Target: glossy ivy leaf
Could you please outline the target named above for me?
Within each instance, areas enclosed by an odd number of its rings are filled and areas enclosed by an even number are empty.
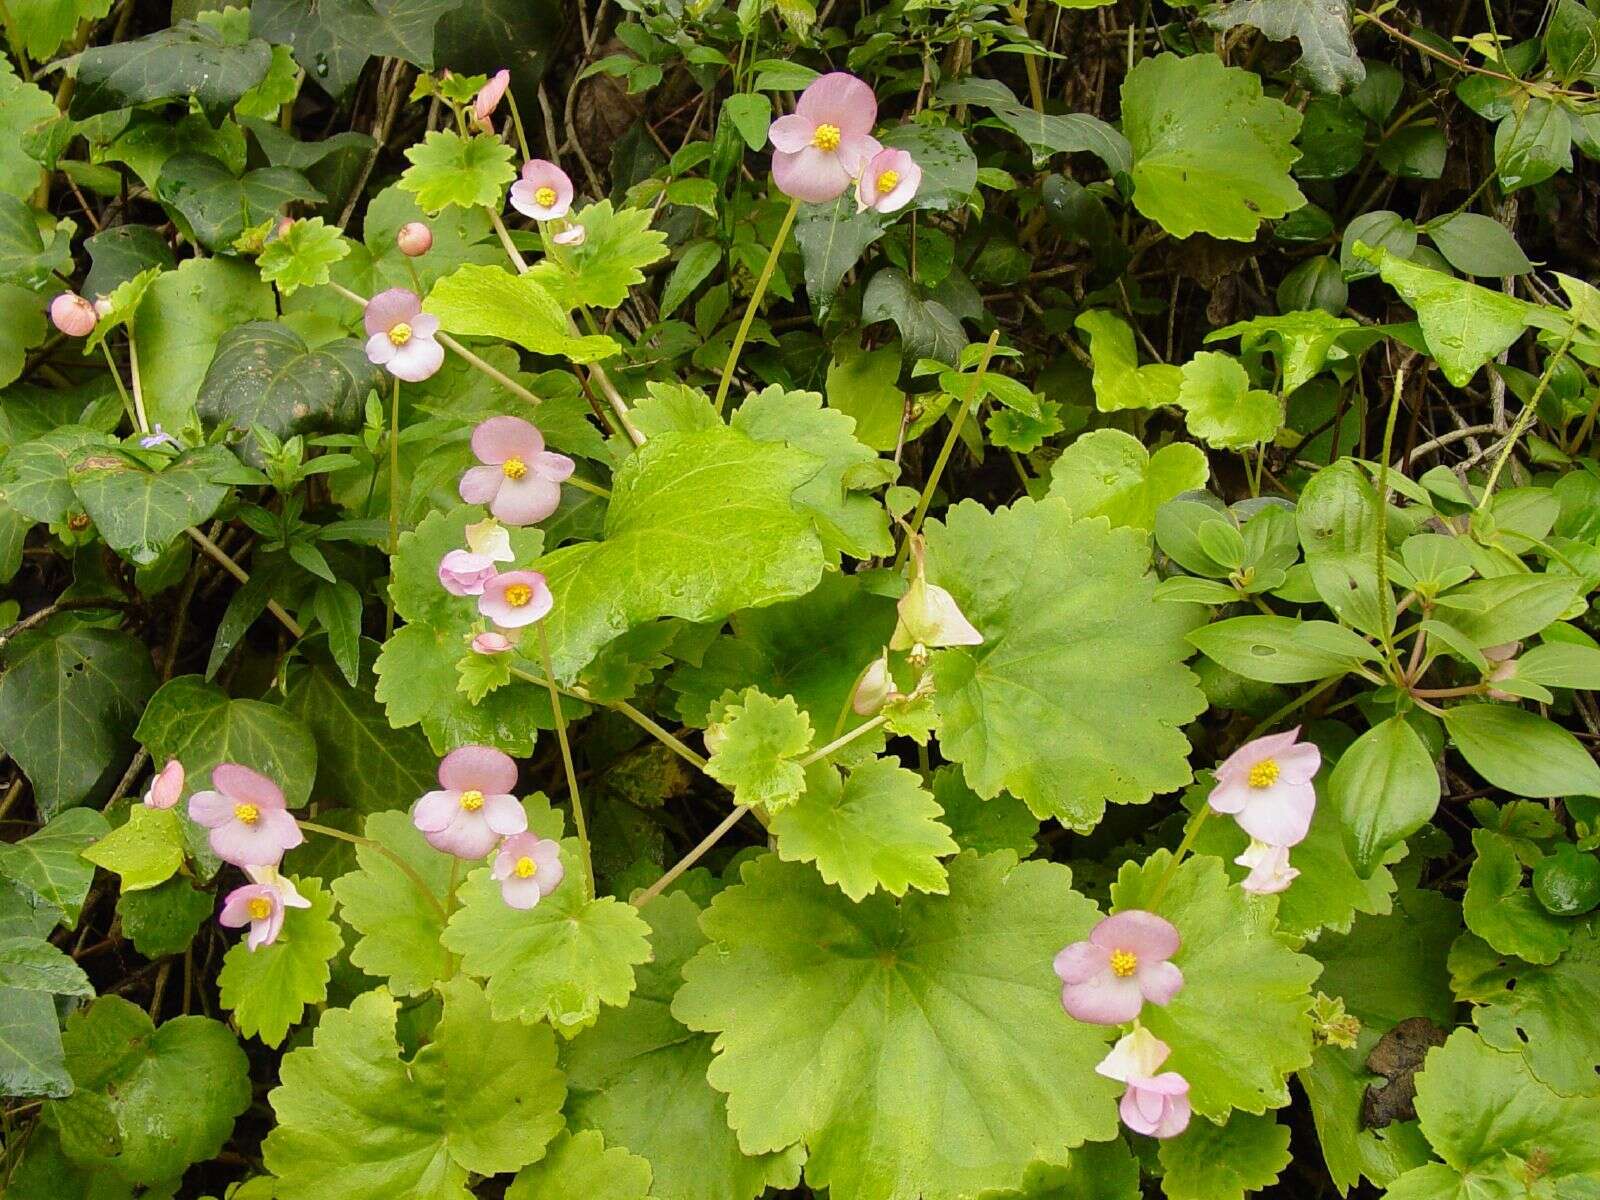
[[[1208,25],[1224,31],[1248,24],[1275,42],[1295,38],[1302,54],[1297,65],[1323,93],[1340,93],[1362,83],[1367,73],[1353,43],[1349,7],[1341,0],[1331,3],[1320,0],[1236,0],[1206,17]]]
[[[1184,1134],[1159,1142],[1159,1158],[1163,1168],[1162,1193],[1170,1200],[1244,1200],[1246,1193],[1268,1188],[1290,1162],[1288,1126],[1279,1124],[1274,1115],[1254,1116],[1234,1112],[1221,1126],[1202,1119],[1192,1120]]]
[[[0,937],[0,989],[56,995],[93,997],[95,992],[83,970],[69,955],[41,937]]]
[[[321,1200],[333,1193],[343,1200],[469,1200],[468,1175],[513,1171],[539,1158],[562,1125],[560,1110],[567,1089],[555,1062],[555,1039],[548,1026],[494,1021],[478,984],[459,977],[441,986],[445,1010],[430,1043],[404,1062],[397,1038],[398,1004],[382,987],[359,995],[349,1008],[326,1010],[310,1045],[291,1051],[280,1063],[280,1085],[268,1095],[279,1122],[262,1145],[265,1164],[276,1177],[275,1200]]]
[[[1041,165],[1056,153],[1090,152],[1096,154],[1113,174],[1132,170],[1132,153],[1128,141],[1109,124],[1088,113],[1046,114],[1025,104],[1000,80],[970,76],[944,85],[939,90],[940,101],[976,105],[992,111],[998,121],[1028,144],[1036,165]]]
[[[156,685],[148,647],[124,631],[76,625],[69,619],[56,619],[17,635],[5,648],[5,671],[0,674],[0,744],[29,778],[40,814],[48,820],[63,809],[107,795],[125,766],[132,749],[133,727]]]
[[[212,251],[229,251],[245,230],[277,217],[290,202],[320,202],[325,198],[297,171],[279,167],[259,168],[240,177],[211,155],[184,151],[170,157],[162,167],[157,192],[161,200],[179,211],[201,244]]]
[[[1491,784],[1517,795],[1547,798],[1576,794],[1600,797],[1600,766],[1569,731],[1547,719],[1507,704],[1473,703],[1446,708],[1443,719],[1452,742],[1476,772]]]
[[[875,272],[862,295],[862,325],[891,320],[899,330],[906,359],[933,359],[946,364],[956,364],[967,341],[960,317],[948,306],[898,268],[888,267]]]
[[[1220,859],[1195,856],[1182,862],[1158,898],[1157,891],[1172,865],[1172,853],[1162,849],[1141,863],[1124,864],[1110,893],[1117,910],[1140,908],[1156,911],[1176,925],[1183,943],[1173,960],[1184,973],[1184,988],[1164,1007],[1147,1005],[1140,1019],[1173,1050],[1163,1069],[1180,1072],[1190,1083],[1193,1110],[1216,1121],[1233,1109],[1256,1114],[1288,1103],[1287,1076],[1311,1062],[1310,986],[1320,972],[1317,962],[1281,944],[1274,932],[1275,902],[1270,898],[1256,898],[1229,884]],[[1248,1022],[1217,1021],[1217,1012],[1249,1013]]]
[[[646,281],[642,269],[668,256],[665,232],[651,229],[652,211],[647,209],[629,208],[614,209],[609,199],[572,212],[569,219],[585,228],[585,240],[581,246],[563,248],[558,260],[546,258],[533,265],[528,274],[569,310],[582,305],[606,309],[617,308],[627,300],[630,288]]]
[[[329,283],[333,267],[350,254],[351,245],[338,227],[328,226],[319,216],[295,221],[265,245],[256,263],[263,280],[275,284],[282,296],[289,296],[299,288],[319,286]]]
[[[359,869],[335,880],[331,888],[339,901],[342,920],[360,935],[350,954],[351,963],[370,976],[387,979],[390,991],[399,997],[423,993],[454,973],[450,955],[440,944],[454,864],[452,859],[429,846],[403,810],[371,813],[366,819],[364,834],[410,865],[411,873],[405,871],[386,854],[368,845],[358,845],[355,852]],[[426,897],[416,883],[418,877],[428,888]]]
[[[0,987],[0,1086],[11,1096],[65,1097],[73,1092],[74,1082],[66,1067],[55,1000],[48,994]]]
[[[281,787],[290,808],[299,808],[308,801],[317,764],[316,744],[300,721],[282,707],[256,700],[231,698],[219,687],[193,675],[177,677],[163,685],[147,706],[135,734],[157,764],[178,758],[186,769],[189,793],[209,787],[211,771],[222,762],[237,762],[265,774]]]
[[[1433,758],[1404,716],[1393,716],[1370,729],[1343,752],[1328,781],[1329,799],[1337,812],[1345,847],[1359,874],[1368,878],[1381,864],[1389,850],[1430,821],[1439,803],[1440,782]]]
[[[236,466],[233,456],[222,446],[204,446],[184,451],[158,471],[150,470],[142,460],[127,452],[91,449],[81,454],[68,471],[72,489],[108,545],[136,565],[147,566],[155,561],[185,529],[203,522],[213,515],[227,494],[228,486],[214,480]]]
[[[532,274],[517,275],[498,267],[467,264],[436,282],[423,307],[438,317],[444,331],[465,336],[490,336],[505,339],[539,354],[559,356],[581,364],[616,355],[620,348],[612,338],[600,334],[580,336],[570,331],[568,313]]]
[[[810,721],[791,697],[774,698],[753,687],[713,704],[709,712],[711,723],[706,735],[709,754],[705,772],[733,792],[735,804],[746,806],[762,805],[770,814],[783,810],[806,791],[805,769],[797,761],[811,746],[814,737]]]
[[[940,858],[960,851],[940,819],[940,805],[922,785],[921,777],[889,758],[876,758],[844,774],[832,762],[820,761],[807,769],[804,795],[774,815],[770,828],[780,859],[814,863],[824,879],[839,888],[857,902],[878,888],[900,897],[910,888],[942,894],[947,891],[946,870]]]
[[[41,292],[52,285],[54,272],[69,277],[72,270],[71,236],[75,228],[71,222],[57,223],[47,243],[41,231],[35,211],[28,205],[0,190],[0,283],[12,284]]]
[[[203,107],[215,122],[239,97],[262,81],[271,65],[271,46],[258,38],[233,46],[219,30],[185,19],[141,38],[92,47],[72,59],[78,84],[71,94],[70,114],[76,121],[118,109],[180,97],[191,98]]]
[[[1493,1049],[1471,1030],[1459,1029],[1442,1046],[1430,1052],[1424,1069],[1417,1077],[1416,1107],[1422,1128],[1434,1150],[1445,1162],[1416,1168],[1397,1180],[1387,1192],[1387,1200],[1448,1200],[1473,1194],[1509,1197],[1527,1193],[1529,1184],[1538,1180],[1551,1196],[1583,1196],[1600,1170],[1600,1144],[1589,1133],[1600,1120],[1600,1098],[1564,1099],[1537,1082],[1520,1056]]]
[[[1143,60],[1128,74],[1122,86],[1122,127],[1133,149],[1134,207],[1175,237],[1186,238],[1199,231],[1221,239],[1252,240],[1262,220],[1281,218],[1306,203],[1288,171],[1300,154],[1293,144],[1300,127],[1300,114],[1279,101],[1264,96],[1261,76],[1225,64],[1213,54],[1184,57],[1166,53]]]
[[[185,850],[185,840],[180,818],[176,809],[154,809],[139,803],[129,807],[125,822],[82,852],[84,859],[119,875],[122,893],[134,892],[156,887],[171,878],[183,864]]]
[[[1511,839],[1493,830],[1477,829],[1471,835],[1476,856],[1469,871],[1462,911],[1469,929],[1500,953],[1515,955],[1537,965],[1554,963],[1568,947],[1574,923],[1548,913],[1523,883],[1523,868]]]
[[[561,854],[567,873],[563,883],[531,910],[514,910],[502,900],[500,884],[490,879],[488,870],[475,870],[457,892],[460,902],[443,935],[444,948],[460,957],[463,972],[486,980],[486,991],[497,1020],[547,1021],[567,1038],[595,1022],[602,1005],[624,1005],[635,985],[634,968],[649,959],[648,928],[634,907],[612,897],[587,898],[581,873],[581,852],[575,839],[563,839]]]
[[[1175,400],[1185,411],[1185,422],[1190,434],[1216,448],[1239,449],[1270,441],[1283,423],[1283,404],[1272,392],[1251,388],[1244,366],[1230,355],[1202,350],[1181,368],[1181,383]]]
[[[1550,97],[1534,95],[1499,123],[1496,129],[1494,151],[1496,173],[1502,186],[1508,193],[1544,182],[1560,172],[1572,170],[1572,116],[1567,108]]]
[[[1266,350],[1274,355],[1282,375],[1280,393],[1287,396],[1332,365],[1346,362],[1351,351],[1345,343],[1359,344],[1370,336],[1356,320],[1331,315],[1319,308],[1272,315],[1263,315],[1213,331],[1205,339],[1207,344],[1238,337],[1242,353],[1248,357],[1253,351]]]
[[[1093,365],[1093,384],[1096,406],[1101,412],[1153,408],[1176,403],[1182,379],[1179,368],[1165,364],[1138,365],[1133,330],[1124,319],[1108,310],[1094,309],[1077,316],[1075,327],[1086,336]]]
[[[401,175],[399,186],[414,195],[419,206],[430,215],[452,206],[467,208],[486,206],[497,209],[502,205],[505,188],[516,178],[516,170],[511,166],[512,148],[502,139],[486,134],[464,137],[452,130],[435,130],[405,150],[405,156],[412,165]]]
[[[244,1037],[257,1037],[268,1047],[278,1047],[301,1020],[308,1006],[319,1005],[326,999],[332,960],[343,948],[343,935],[332,918],[334,898],[315,877],[294,880],[301,895],[311,902],[309,908],[286,907],[281,933],[273,943],[252,950],[241,935],[227,951],[218,980],[220,1005],[233,1014],[234,1023]]]
[[[210,892],[198,890],[183,877],[176,877],[154,888],[139,892],[123,892],[118,898],[116,911],[124,935],[131,939],[137,952],[152,961],[183,952],[188,948],[202,924],[213,916],[214,898]]]
[[[44,1118],[60,1133],[65,1151],[79,1165],[126,1184],[147,1185],[178,1177],[190,1164],[213,1158],[231,1136],[235,1119],[247,1109],[251,1096],[247,1061],[233,1034],[222,1023],[200,1016],[182,1016],[166,1021],[158,1029],[143,1010],[117,996],[104,996],[68,1018],[63,1042],[75,1089],[72,1097],[48,1102]]]
[[[638,968],[638,985],[625,1008],[603,1010],[594,1026],[571,1041],[565,1061],[572,1093],[568,1114],[575,1127],[600,1130],[612,1145],[623,1145],[649,1161],[653,1175],[650,1194],[658,1200],[753,1200],[769,1187],[787,1189],[799,1184],[803,1148],[799,1144],[767,1154],[745,1155],[728,1123],[726,1099],[707,1082],[706,1073],[713,1060],[712,1035],[690,1031],[669,1010],[681,984],[681,969],[708,940],[698,925],[699,909],[686,893],[670,890],[641,911],[651,930],[652,960]]]
[[[744,864],[740,884],[717,895],[701,922],[711,941],[688,964],[672,1013],[691,1028],[718,1033],[709,1081],[728,1096],[728,1119],[746,1153],[768,1153],[804,1142],[807,1182],[838,1200],[947,1200],[1020,1184],[1028,1165],[1115,1132],[1114,1085],[1092,1071],[1104,1052],[1103,1032],[1061,1017],[1057,981],[1041,967],[1064,944],[1086,935],[1098,916],[1090,902],[1071,889],[1071,873],[1060,865],[967,853],[949,863],[949,896],[871,897],[856,905],[806,867],[767,855]]]
[[[579,1195],[586,1200],[645,1200],[652,1195],[650,1163],[620,1146],[607,1147],[598,1131],[585,1131],[573,1135],[563,1130],[550,1144],[544,1157],[521,1171],[505,1191],[506,1200],[566,1200]]]
[[[81,851],[108,832],[109,826],[104,816],[94,809],[71,809],[55,817],[43,828],[15,842],[0,843],[0,877],[13,882],[40,910],[57,910],[67,926],[75,926],[94,875],[94,867],[81,858]]]
[[[457,6],[453,0],[324,0],[312,7],[290,0],[262,0],[259,5],[252,4],[252,29],[256,36],[291,46],[297,61],[308,76],[337,99],[353,85],[370,56],[395,57],[427,71],[434,66],[435,29],[442,15]]]
[[[789,498],[819,470],[815,456],[775,443],[756,442],[732,429],[710,429],[655,436],[625,460],[614,476],[603,541],[566,546],[538,561],[554,593],[556,607],[545,621],[557,675],[567,679],[590,662],[604,643],[635,625],[667,615],[694,621],[719,621],[739,609],[803,595],[815,587],[822,574],[823,551],[810,517],[796,509]]]
[[[89,450],[108,450],[116,445],[115,440],[102,431],[68,422],[14,446],[0,460],[0,496],[11,509],[32,521],[51,524],[60,524],[78,507],[68,474],[71,464]]]
[[[836,294],[845,275],[856,266],[867,249],[883,236],[887,225],[884,218],[873,210],[857,212],[851,195],[847,193],[830,205],[807,205],[796,223],[793,239],[801,252],[807,295],[820,314],[824,313]],[[712,267],[721,260],[721,249],[713,242],[703,242],[713,254]],[[664,297],[662,307],[664,316],[670,311]],[[765,97],[760,97],[763,105],[768,103]]]
[[[1127,526],[1150,531],[1154,526],[1156,511],[1167,501],[1184,492],[1204,488],[1210,471],[1203,451],[1189,443],[1172,443],[1150,453],[1138,439],[1120,430],[1107,428],[1084,433],[1065,450],[1052,466],[1049,495],[1063,499],[1076,518],[1105,517],[1113,527]]]
[[[1188,744],[1180,728],[1205,708],[1203,696],[1183,663],[1190,619],[1183,606],[1156,602],[1147,539],[1132,529],[1111,530],[1099,521],[1075,521],[1063,500],[1022,501],[992,513],[973,501],[963,502],[926,527],[928,578],[948,591],[985,639],[981,645],[936,651],[932,660],[943,753],[963,766],[967,782],[984,798],[1005,790],[1024,800],[1038,817],[1052,816],[1082,832],[1098,824],[1107,802],[1139,803],[1189,782]]]

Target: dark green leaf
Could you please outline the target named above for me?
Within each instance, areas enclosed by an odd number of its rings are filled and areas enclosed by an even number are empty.
[[[178,210],[189,223],[200,243],[211,250],[228,250],[245,229],[256,226],[281,213],[290,202],[320,202],[324,197],[297,171],[282,167],[266,167],[237,177],[225,165],[210,155],[185,152],[169,157],[162,169],[158,190],[161,199]]]
[[[235,465],[233,456],[222,446],[204,446],[183,452],[160,472],[149,470],[140,459],[116,450],[90,450],[80,454],[69,472],[73,490],[109,546],[139,566],[154,562],[174,538],[213,515],[229,488],[212,480]]]
[[[78,120],[129,106],[181,97],[193,98],[215,118],[227,110],[240,96],[263,80],[271,64],[271,49],[265,40],[251,39],[240,45],[230,45],[220,31],[191,21],[184,21],[137,39],[87,49],[74,60],[77,85],[71,97],[70,115]]]

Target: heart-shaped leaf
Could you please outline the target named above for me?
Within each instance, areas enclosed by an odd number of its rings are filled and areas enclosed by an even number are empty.
[[[238,178],[222,162],[207,154],[183,152],[168,159],[161,172],[158,188],[161,199],[181,213],[203,245],[213,250],[228,250],[246,228],[256,226],[280,213],[292,201],[319,202],[325,198],[297,171],[283,167],[269,167],[251,171]]]
[[[232,455],[222,446],[205,446],[183,452],[161,472],[152,471],[131,454],[117,449],[93,450],[80,457],[68,473],[74,491],[108,545],[138,566],[154,562],[169,543],[186,529],[210,517],[227,494],[227,485],[213,482],[214,477],[235,464]]]

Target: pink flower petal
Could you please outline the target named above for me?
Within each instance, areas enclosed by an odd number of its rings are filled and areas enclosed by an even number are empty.
[[[234,889],[227,896],[218,917],[219,923],[229,928],[241,928],[252,920],[249,911],[250,901],[261,898],[273,900],[273,889],[265,885],[249,884]]]
[[[474,114],[480,122],[487,121],[494,112],[510,83],[510,74],[508,69],[501,69],[480,89],[474,101]]]
[[[876,120],[877,102],[871,87],[859,78],[846,72],[830,72],[813,81],[803,92],[797,103],[797,113],[815,125],[827,123],[834,125],[844,134],[864,134],[870,132]]]
[[[1310,782],[1321,767],[1321,751],[1313,743],[1300,743],[1275,756],[1274,760],[1277,764],[1280,772],[1279,779],[1290,784],[1302,784]]]
[[[404,345],[397,347],[393,356],[384,366],[395,377],[407,382],[423,382],[439,370],[444,360],[444,350],[441,344],[429,337],[414,335]]]
[[[1120,949],[1134,953],[1142,963],[1148,960],[1160,961],[1168,958],[1179,949],[1180,938],[1176,928],[1169,922],[1153,913],[1141,910],[1128,910],[1106,918],[1100,922],[1090,934],[1090,941],[1113,952]]]
[[[499,838],[482,818],[481,811],[470,813],[464,810],[459,810],[445,830],[434,832],[424,832],[425,839],[438,850],[468,860],[483,859],[494,847]]]
[[[807,202],[820,203],[831,201],[843,194],[850,184],[852,178],[835,155],[809,146],[796,153],[773,152],[772,169],[775,182],[784,194]]]
[[[425,794],[413,806],[411,818],[415,827],[425,833],[438,832],[446,828],[460,809],[460,790],[435,790]]]
[[[270,778],[248,767],[234,763],[222,763],[212,771],[212,783],[217,789],[237,802],[251,803],[262,809],[284,809],[285,799],[281,790]]]
[[[1225,778],[1222,773],[1223,768],[1219,768],[1217,777],[1219,781],[1208,796],[1207,801],[1211,808],[1216,812],[1229,815],[1235,815],[1242,811],[1250,799],[1251,790],[1242,772],[1231,771]]]
[[[1110,951],[1091,942],[1081,941],[1069,945],[1056,955],[1053,964],[1054,971],[1063,982],[1071,984],[1082,983],[1109,969]]]
[[[776,150],[788,153],[795,153],[810,145],[815,131],[815,124],[798,113],[779,117],[770,124],[768,134],[770,142]]]
[[[504,836],[519,834],[526,830],[528,823],[526,813],[519,801],[514,796],[507,794],[487,795],[482,812],[489,827],[497,834]]]
[[[486,583],[499,572],[492,558],[464,550],[453,550],[443,556],[437,570],[437,576],[442,586],[454,596],[476,596],[481,594]]]
[[[504,628],[517,628],[534,623],[548,613],[553,606],[553,599],[544,576],[538,572],[516,571],[501,574],[487,584],[478,602],[479,612]],[[506,597],[512,587],[526,587],[530,589],[529,601],[519,606],[512,605]]]
[[[538,877],[524,878],[513,875],[502,879],[501,884],[503,901],[511,908],[521,910],[532,909],[547,894]]]
[[[470,468],[463,473],[459,485],[459,493],[463,501],[470,504],[487,504],[492,501],[505,477],[500,467],[496,465],[483,465]]]
[[[1146,1119],[1141,1110],[1138,1091],[1131,1087],[1124,1094],[1119,1104],[1119,1114],[1123,1122],[1130,1130],[1147,1136],[1153,1134],[1158,1126],[1158,1121]]]
[[[852,181],[860,176],[866,168],[869,161],[883,149],[880,143],[869,135],[845,135],[835,153],[840,165]]]
[[[1174,963],[1163,961],[1140,962],[1134,977],[1146,1001],[1163,1007],[1181,990],[1184,980],[1180,969]]]
[[[530,472],[550,481],[560,483],[571,477],[575,469],[575,461],[566,455],[549,451],[542,451],[534,456],[529,464]]]
[[[1116,1025],[1133,1020],[1139,1013],[1143,1005],[1143,997],[1138,982],[1134,977],[1120,978],[1107,970],[1082,983],[1063,985],[1062,1004],[1067,1013],[1078,1020],[1093,1024]]]
[[[1183,1133],[1189,1125],[1191,1116],[1191,1104],[1186,1087],[1184,1093],[1169,1100],[1164,1114],[1153,1135],[1160,1139],[1175,1137]]]
[[[473,452],[480,462],[499,466],[514,457],[529,465],[544,449],[544,440],[536,426],[521,418],[510,416],[496,416],[479,423],[474,430],[471,439]]]
[[[225,861],[238,866],[258,866],[273,865],[280,861],[283,851],[280,839],[266,821],[259,821],[253,827],[236,820],[231,821],[211,829],[207,839],[212,851]]]
[[[1254,789],[1245,807],[1236,816],[1237,824],[1250,836],[1269,845],[1289,847],[1296,845],[1307,836],[1316,806],[1316,794],[1312,784],[1289,784],[1281,781],[1268,788]]]
[[[197,792],[190,797],[188,811],[190,818],[203,827],[214,828],[234,819],[235,802],[218,791],[206,790]]]
[[[560,506],[561,484],[531,473],[518,480],[505,479],[489,506],[491,514],[506,524],[519,526],[537,523],[550,516]]]
[[[414,336],[431,339],[438,333],[440,326],[439,318],[431,313],[423,312],[416,316],[410,323]]]
[[[1291,730],[1254,739],[1239,747],[1217,768],[1217,774],[1220,779],[1225,771],[1247,773],[1251,767],[1264,760],[1279,755],[1295,744],[1299,731],[1299,726]]]
[[[480,745],[467,745],[452,751],[441,762],[438,772],[440,786],[459,791],[473,789],[487,795],[506,794],[515,790],[518,773],[516,763],[510,756],[493,747]]]
[[[405,288],[391,288],[371,298],[363,312],[363,323],[368,334],[387,333],[397,323],[410,323],[421,311],[421,301],[415,293]]]
[[[144,797],[144,803],[150,807],[160,809],[169,809],[175,806],[181,798],[185,785],[185,773],[182,763],[176,759],[171,759],[153,779]]]
[[[368,338],[365,347],[365,352],[369,362],[381,366],[385,365],[393,359],[397,349],[390,340],[387,333],[377,333]]]

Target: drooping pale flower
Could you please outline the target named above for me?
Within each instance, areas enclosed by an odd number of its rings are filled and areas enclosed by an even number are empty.
[[[437,571],[440,582],[447,591],[456,596],[481,596],[486,584],[498,574],[493,558],[468,551],[458,549],[447,552],[441,559]]]
[[[1127,1083],[1127,1088],[1120,1102],[1120,1114],[1125,1124],[1136,1132],[1160,1138],[1174,1137],[1187,1127],[1191,1114],[1188,1082],[1177,1072],[1157,1072],[1170,1054],[1170,1047],[1141,1026],[1121,1038],[1096,1069],[1098,1074]]]
[[[496,562],[511,562],[514,558],[508,530],[492,517],[464,526],[464,533],[468,548],[472,553],[485,556]]]
[[[508,838],[502,844],[491,869],[491,877],[501,883],[503,899],[508,906],[517,909],[531,909],[545,896],[549,895],[564,878],[564,867],[560,861],[558,842],[525,832]]]
[[[547,160],[535,159],[523,163],[520,179],[511,186],[508,199],[514,209],[538,221],[549,221],[565,217],[570,210],[575,190],[568,175],[555,164]]]
[[[171,759],[165,765],[152,779],[143,796],[143,803],[148,807],[158,809],[169,809],[175,806],[181,797],[185,784],[185,773],[182,763],[176,759]]]
[[[208,829],[211,849],[223,860],[242,867],[277,865],[285,851],[302,843],[304,835],[288,810],[281,789],[268,777],[237,763],[222,763],[213,770],[211,778],[214,790],[199,791],[189,799],[188,814],[195,821]]]
[[[410,222],[400,227],[396,235],[397,246],[405,256],[414,258],[424,255],[431,249],[433,242],[433,235],[429,226],[422,222]]]
[[[491,118],[508,87],[510,80],[509,70],[503,68],[491,77],[479,91],[474,100],[473,113],[479,123],[488,126]]]
[[[473,653],[489,656],[509,652],[515,644],[512,639],[503,633],[495,631],[487,631],[476,634],[469,645]]]
[[[1516,656],[1520,648],[1520,642],[1513,642],[1485,648],[1481,652],[1492,668],[1485,677],[1486,681],[1492,684],[1502,682],[1515,677],[1518,669]],[[1513,702],[1519,698],[1512,693],[1492,686],[1486,689],[1486,693],[1490,698],[1505,702]]]
[[[834,72],[820,76],[803,91],[795,113],[773,121],[768,136],[775,149],[772,160],[773,176],[780,190],[794,198],[815,203],[829,202],[843,194],[882,146],[869,134],[876,120],[877,102],[870,86],[850,73]]]
[[[1165,1006],[1181,988],[1184,980],[1178,966],[1168,961],[1182,944],[1177,929],[1167,920],[1144,910],[1128,910],[1100,920],[1087,940],[1067,945],[1054,959],[1054,970],[1063,983],[1062,1004],[1069,1015],[1087,1023],[1115,1025],[1135,1019],[1146,1001]]]
[[[900,650],[982,644],[982,634],[968,621],[949,592],[926,580],[923,542],[919,535],[913,539],[911,551],[911,579],[907,590],[898,603],[898,621],[890,642],[890,649]]]
[[[880,710],[893,690],[895,682],[890,672],[887,649],[873,661],[859,679],[852,693],[851,701],[853,711],[862,716],[872,716]]]
[[[84,297],[69,291],[56,295],[50,306],[50,319],[58,331],[70,337],[85,337],[93,331],[98,321],[96,306]]]
[[[1216,783],[1207,800],[1213,810],[1234,816],[1240,827],[1252,837],[1273,846],[1290,847],[1299,843],[1308,832],[1317,801],[1312,781],[1320,766],[1322,756],[1315,744],[1298,742],[1298,727],[1289,731],[1254,739],[1239,748],[1215,770]]]
[[[409,382],[420,382],[432,376],[443,365],[444,349],[435,339],[439,329],[438,317],[422,312],[421,302],[415,293],[403,288],[391,288],[373,297],[364,310],[363,320],[368,337],[365,354],[372,363],[382,366],[397,378]]]
[[[139,444],[141,448],[150,449],[163,445],[168,445],[181,451],[181,444],[177,438],[164,430],[161,423],[157,422],[153,427],[153,432],[139,437]]]
[[[423,795],[414,805],[411,813],[414,824],[434,848],[462,859],[477,860],[487,855],[500,838],[522,833],[527,828],[527,816],[513,793],[517,780],[517,767],[510,757],[492,746],[470,745],[454,750],[443,759],[437,772],[441,788]]]
[[[1244,891],[1262,895],[1279,893],[1287,889],[1300,872],[1289,864],[1289,847],[1273,845],[1252,838],[1248,848],[1233,860],[1236,864],[1250,868],[1250,874],[1240,883]]]
[[[546,450],[541,431],[527,421],[510,415],[486,419],[476,427],[471,438],[473,452],[482,465],[468,469],[460,479],[459,492],[464,502],[487,505],[493,516],[510,525],[520,526],[539,522],[555,511],[560,501],[560,484],[572,475],[575,465],[571,458]]]
[[[583,244],[586,239],[586,228],[581,224],[573,223],[552,235],[552,241],[556,244],[564,246],[578,246]]]
[[[544,575],[535,571],[513,571],[497,575],[486,584],[478,602],[478,612],[504,629],[515,629],[532,624],[545,616],[553,606],[553,598]]]
[[[249,951],[254,952],[262,946],[274,944],[281,932],[287,907],[310,908],[311,902],[299,893],[293,882],[272,867],[247,869],[253,883],[235,889],[228,894],[218,918],[220,924],[232,928],[250,925],[247,943]]]
[[[913,199],[920,185],[923,172],[907,151],[885,147],[871,157],[857,180],[857,195],[858,213],[870,208],[884,214],[898,211]]]

